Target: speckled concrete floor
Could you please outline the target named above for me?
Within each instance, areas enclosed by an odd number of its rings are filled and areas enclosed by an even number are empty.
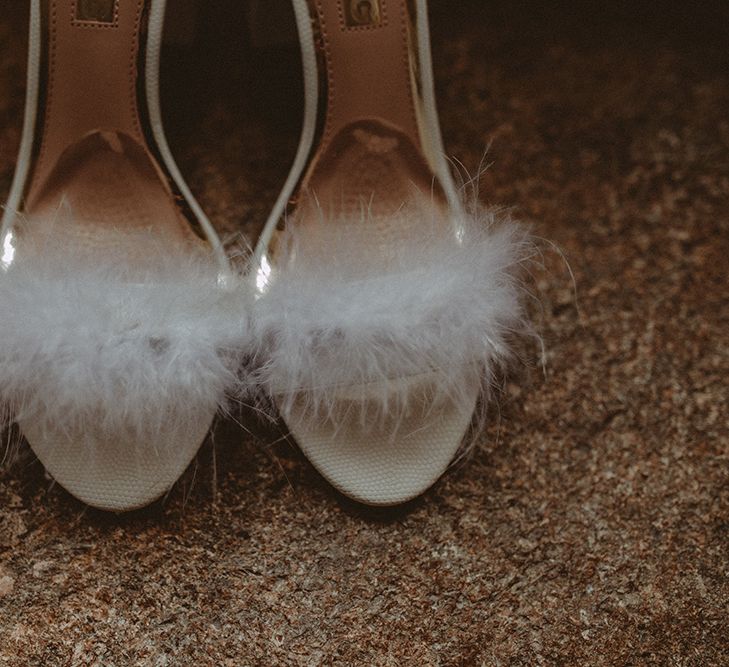
[[[674,8],[660,1],[640,10],[614,3],[560,3],[535,14],[528,2],[433,3],[437,75],[447,149],[474,170],[488,144],[491,166],[480,186],[485,201],[509,207],[562,250],[574,273],[578,296],[557,252],[545,252],[545,270],[535,277],[548,356],[546,374],[531,366],[513,376],[474,457],[408,508],[372,514],[337,497],[290,445],[260,446],[281,436],[240,414],[254,434],[222,423],[193,470],[163,503],[120,518],[86,509],[49,481],[29,455],[0,474],[0,665],[36,665],[725,665],[729,664],[729,434],[727,430],[729,355],[729,15],[721,2]],[[296,58],[290,53],[236,49],[240,27],[229,15],[240,4],[226,0],[211,7],[202,34],[215,29],[213,11],[225,16],[216,45],[172,52],[165,82],[170,135],[193,187],[222,229],[253,234],[274,198],[294,146],[299,109]],[[0,19],[0,194],[9,186],[18,139],[22,94],[24,1],[5,0]]]

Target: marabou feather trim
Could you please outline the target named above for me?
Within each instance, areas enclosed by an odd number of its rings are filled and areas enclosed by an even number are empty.
[[[448,400],[472,410],[474,392],[488,395],[498,368],[511,357],[510,340],[527,329],[520,276],[525,262],[533,255],[534,247],[523,227],[483,209],[451,219],[394,220],[387,224],[392,231],[385,244],[375,221],[365,214],[357,220],[323,220],[310,226],[289,225],[276,242],[270,283],[254,306],[252,322],[258,347],[257,383],[273,399],[284,418],[305,413],[311,419],[327,419],[337,424],[354,416],[366,424],[387,418],[392,423],[414,406],[439,406]]]
[[[221,284],[218,267],[206,253],[195,256],[160,247],[155,251],[153,238],[144,244],[145,256],[155,259],[133,268],[122,250],[115,256],[71,252],[60,243],[56,246],[46,238],[40,245],[30,246],[21,238],[14,261],[0,266],[0,404],[6,421],[33,422],[35,433],[47,434],[97,432],[134,434],[154,447],[155,434],[186,413],[214,412],[243,386],[238,373],[248,340],[246,297],[242,289],[232,290]]]

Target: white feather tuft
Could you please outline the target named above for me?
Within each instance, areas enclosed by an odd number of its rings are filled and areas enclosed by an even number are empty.
[[[510,340],[527,329],[520,276],[524,263],[533,255],[533,246],[524,228],[507,220],[498,220],[495,213],[480,209],[457,219],[429,218],[388,220],[385,230],[368,213],[355,220],[320,221],[306,225],[290,224],[275,243],[271,284],[254,304],[252,321],[258,346],[256,376],[258,384],[274,400],[284,418],[305,413],[312,419],[328,419],[336,426],[355,417],[364,424],[386,419],[392,424],[414,407],[430,409],[450,401],[471,410],[475,392],[489,393],[498,368],[510,358]]]
[[[0,407],[6,415],[4,421],[33,422],[35,432],[48,434],[97,432],[133,434],[144,444],[154,446],[155,435],[186,414],[212,413],[243,385],[237,375],[248,340],[247,309],[243,290],[221,284],[218,267],[207,253],[174,252],[150,238],[143,244],[145,257],[155,260],[136,263],[120,249],[117,254],[104,252],[102,262],[87,248],[82,252],[69,252],[63,243],[55,247],[47,239],[34,246],[20,237],[14,262],[0,270]]]

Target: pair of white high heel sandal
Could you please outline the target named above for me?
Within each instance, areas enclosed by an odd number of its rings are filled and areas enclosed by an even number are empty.
[[[174,161],[162,129],[157,81],[166,0],[32,0],[26,117],[16,172],[3,219],[0,255],[0,400],[50,474],[71,493],[92,506],[118,511],[144,506],[168,490],[191,462],[216,413],[230,400],[264,396],[277,408],[305,455],[337,489],[363,503],[392,506],[415,497],[435,482],[458,453],[480,398],[508,353],[508,338],[523,325],[516,272],[528,243],[514,225],[496,225],[488,214],[464,208],[445,159],[434,100],[426,0],[293,0],[302,49],[305,89],[304,127],[294,165],[246,268],[233,268],[213,228],[186,185]]]

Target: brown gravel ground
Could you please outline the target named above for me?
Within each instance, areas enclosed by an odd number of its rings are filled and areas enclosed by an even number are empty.
[[[727,424],[729,357],[729,13],[724,2],[684,3],[681,10],[664,3],[558,3],[537,12],[526,1],[452,2],[433,2],[438,87],[448,151],[475,170],[487,145],[492,166],[481,180],[483,199],[509,208],[562,250],[574,273],[578,297],[558,253],[548,251],[536,282],[547,354],[546,374],[535,363],[512,377],[474,457],[408,508],[369,512],[335,495],[290,444],[261,447],[281,436],[275,428],[254,426],[251,436],[231,422],[221,423],[194,468],[163,503],[120,518],[87,509],[50,481],[29,454],[0,474],[0,665],[729,665],[729,436]],[[165,87],[171,139],[193,188],[221,227],[253,236],[276,193],[295,145],[300,106],[296,52],[253,50],[241,43],[240,2],[210,2],[199,34],[217,39],[169,51]],[[2,0],[0,23],[0,196],[9,186],[19,136],[26,1]],[[253,415],[242,410],[239,419],[253,426]]]

